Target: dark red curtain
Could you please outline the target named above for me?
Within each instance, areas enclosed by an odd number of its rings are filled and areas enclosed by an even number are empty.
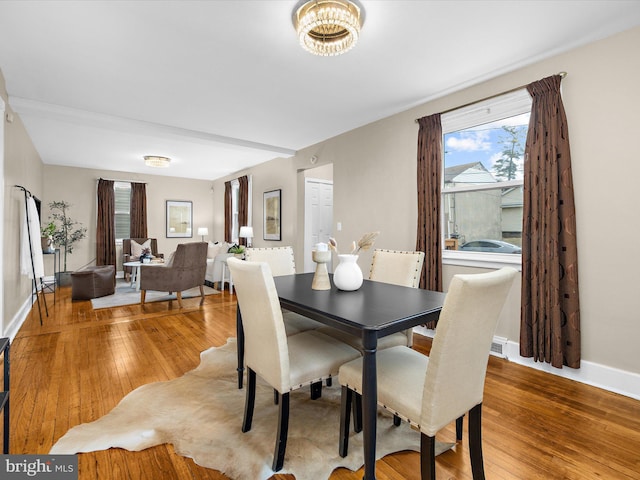
[[[581,350],[577,248],[575,210],[567,120],[562,102],[560,89],[561,77],[557,75],[530,84],[527,88],[533,100],[529,127],[525,150],[524,177],[524,197],[522,251],[522,294],[520,344],[520,354],[524,357],[532,357],[537,361],[543,361],[561,369],[564,364],[573,368],[580,368]]]
[[[146,184],[142,183],[131,183],[130,225],[130,238],[147,238],[147,212],[146,189]]]
[[[441,117],[439,113],[418,119],[419,126],[417,156],[417,191],[418,209],[416,250],[425,252],[425,260],[420,281],[420,288],[438,291],[442,291],[442,254],[440,216],[441,196],[442,154],[443,154]],[[426,325],[432,329],[436,325]]]
[[[115,202],[114,181],[109,180],[99,179],[97,191],[97,214],[96,237],[96,265],[116,265],[115,226]]]
[[[225,182],[224,207],[224,212],[225,216],[224,221],[224,238],[225,242],[230,243],[232,240],[232,214],[233,216],[232,207],[232,188],[231,181]]]
[[[248,225],[249,196],[249,181],[248,176],[243,176],[238,178],[239,184],[239,194],[238,217],[239,227]],[[239,245],[246,245],[248,239],[244,238],[239,238]]]

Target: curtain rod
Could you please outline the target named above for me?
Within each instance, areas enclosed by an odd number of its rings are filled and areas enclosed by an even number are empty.
[[[451,108],[440,112],[440,114],[444,114],[479,103],[484,101],[489,100],[526,88],[528,84],[522,85],[500,93],[485,97],[481,99],[470,102],[466,104]],[[557,74],[562,78],[564,78],[567,76],[567,72],[562,71]],[[414,122],[418,123],[419,119],[415,119]]]
[[[97,182],[100,180],[112,181],[116,182],[141,183],[147,185],[147,182],[142,182],[138,180],[115,179],[104,178],[101,177],[96,180]]]
[[[24,187],[20,185],[14,185],[14,187],[22,189],[24,192],[30,196],[33,196],[29,190]]]

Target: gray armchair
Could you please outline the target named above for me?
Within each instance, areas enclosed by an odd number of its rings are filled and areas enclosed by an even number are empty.
[[[150,246],[152,255],[156,257],[162,258],[165,256],[161,253],[158,253],[157,238],[131,238],[129,239],[123,239],[122,249],[123,253],[123,263],[134,261],[138,261],[139,257],[132,257],[131,242],[132,240],[141,245],[150,240]],[[124,273],[126,278],[128,279],[131,272],[131,267],[127,267],[123,266]]]
[[[182,308],[182,299],[181,292],[199,285],[202,299],[204,300],[204,286],[206,268],[207,250],[208,245],[204,242],[194,242],[185,244],[179,244],[174,254],[165,264],[140,266],[140,280],[141,304],[145,303],[146,290],[151,290],[171,292],[176,292],[179,307]]]

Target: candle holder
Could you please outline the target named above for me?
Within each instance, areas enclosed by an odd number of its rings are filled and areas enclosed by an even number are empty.
[[[329,278],[326,264],[331,260],[332,256],[330,251],[320,251],[314,250],[312,253],[312,259],[316,264],[316,268],[312,283],[312,289],[317,290],[327,290],[331,289],[331,284]]]

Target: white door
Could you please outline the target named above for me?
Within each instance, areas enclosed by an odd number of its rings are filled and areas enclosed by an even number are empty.
[[[333,184],[331,181],[305,178],[305,237],[304,260],[304,272],[313,272],[315,269],[315,265],[312,259],[311,254],[314,245],[320,242],[327,243],[332,234],[333,214]]]

